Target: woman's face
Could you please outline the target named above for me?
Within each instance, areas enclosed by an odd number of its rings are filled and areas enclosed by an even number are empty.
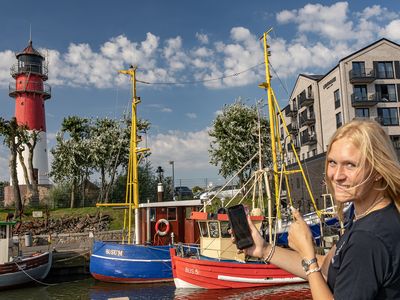
[[[372,187],[372,182],[365,180],[369,173],[365,168],[361,170],[360,165],[361,157],[361,153],[348,138],[341,138],[333,143],[327,157],[328,164],[327,167],[327,179],[332,183],[333,191],[336,201],[337,201],[342,203],[361,199],[367,196]]]

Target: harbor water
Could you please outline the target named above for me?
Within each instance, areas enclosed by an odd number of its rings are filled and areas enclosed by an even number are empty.
[[[283,299],[287,300],[294,299],[312,299],[308,284],[287,285],[278,287],[245,289],[213,290],[175,289],[174,283],[132,285],[104,283],[97,281],[91,278],[82,279],[48,285],[34,285],[30,287],[25,286],[20,288],[10,290],[0,291],[0,300],[18,300],[22,299],[27,300],[71,300],[80,299],[107,300],[116,299],[120,300],[143,299],[177,299],[179,300],[208,299]]]

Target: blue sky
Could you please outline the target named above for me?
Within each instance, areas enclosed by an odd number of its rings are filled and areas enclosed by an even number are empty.
[[[250,1],[220,0],[187,1],[182,0],[112,1],[32,1],[22,0],[16,5],[15,1],[2,1],[0,17],[0,116],[9,119],[14,113],[14,100],[8,96],[8,84],[13,81],[8,70],[15,61],[15,54],[27,45],[31,25],[33,45],[48,57],[49,63],[49,83],[52,87],[52,98],[46,102],[48,149],[53,147],[56,134],[64,117],[70,115],[121,118],[130,100],[129,80],[116,72],[131,65],[138,65],[138,79],[153,83],[198,81],[196,84],[172,85],[150,85],[138,84],[138,95],[143,99],[138,109],[139,117],[150,120],[152,127],[147,143],[152,150],[151,160],[154,166],[162,165],[170,176],[169,160],[175,160],[175,178],[217,178],[217,169],[209,164],[208,152],[209,140],[207,132],[219,111],[239,97],[252,104],[267,95],[256,86],[265,79],[264,67],[260,65],[240,75],[220,80],[201,82],[234,74],[258,65],[263,61],[262,44],[258,39],[266,29],[275,28],[270,36],[271,62],[277,74],[273,74],[273,86],[282,106],[286,104],[298,73],[323,74],[336,65],[339,59],[383,37],[400,43],[400,7],[398,1],[268,1],[254,0]],[[0,151],[0,180],[8,180],[8,150],[1,146]]]

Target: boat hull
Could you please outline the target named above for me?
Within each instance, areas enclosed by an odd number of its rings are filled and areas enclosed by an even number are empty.
[[[45,252],[45,253],[31,257],[27,257],[17,261],[5,263],[0,265],[0,289],[3,289],[12,287],[17,286],[38,280],[38,281],[42,280],[46,277],[50,270],[52,262],[52,252]]]
[[[124,283],[141,283],[164,282],[173,280],[172,276],[171,261],[169,252],[170,246],[153,246],[141,245],[125,244],[110,242],[94,241],[92,254],[90,260],[90,272],[93,277],[98,280],[107,282]]]
[[[273,286],[304,282],[304,280],[289,273],[273,265],[256,262],[248,262],[244,263],[233,261],[224,261],[195,258],[180,257],[176,255],[176,249],[170,248],[174,281],[177,288],[189,288],[220,289],[245,288]]]

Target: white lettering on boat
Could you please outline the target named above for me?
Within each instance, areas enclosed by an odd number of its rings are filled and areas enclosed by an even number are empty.
[[[116,256],[123,256],[124,254],[123,255],[123,250],[110,249],[106,249],[105,252],[106,254]]]
[[[183,270],[187,273],[197,275],[199,274],[199,271],[197,269],[193,268],[184,267],[186,268]]]

